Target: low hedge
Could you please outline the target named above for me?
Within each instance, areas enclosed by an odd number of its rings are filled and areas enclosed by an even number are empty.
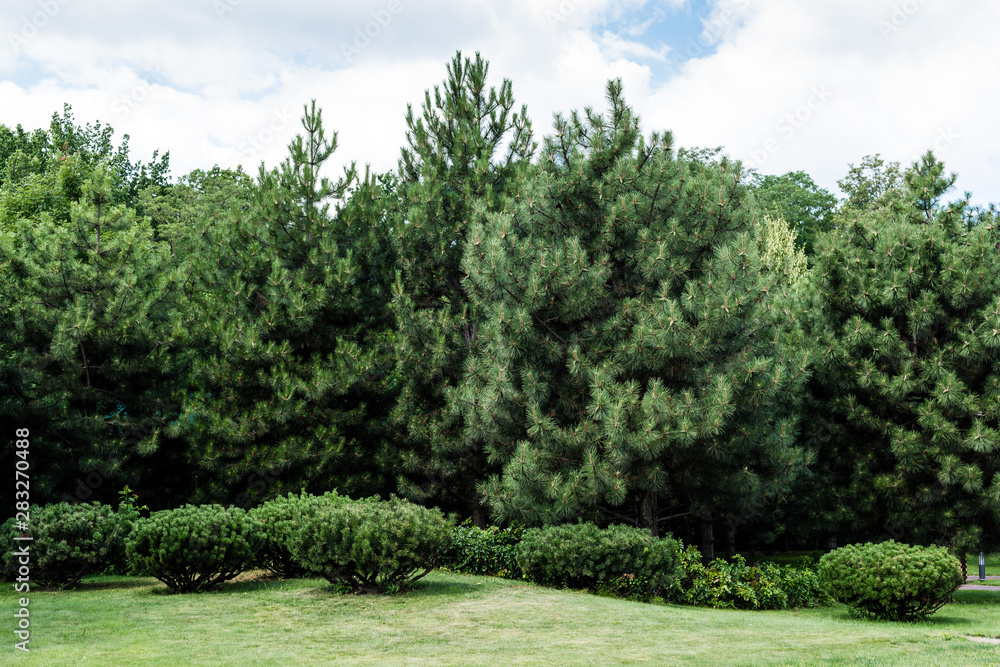
[[[503,528],[492,526],[480,528],[467,521],[453,529],[451,541],[441,560],[441,567],[451,571],[464,573],[517,579],[521,578],[521,570],[516,561],[515,552],[516,545],[520,542],[523,530],[518,524]]]
[[[288,547],[294,559],[310,571],[319,573],[340,590],[359,592],[397,592],[405,589],[439,565],[441,556],[451,542],[451,524],[439,510],[425,508],[395,497],[385,501],[375,497],[351,501],[335,496],[325,496],[298,504],[295,509]]]
[[[97,502],[74,504],[63,502],[41,506],[31,511],[28,532],[19,530],[13,517],[4,523],[0,533],[3,551],[3,567],[6,577],[12,578],[22,573],[21,567],[27,568],[31,582],[42,586],[65,588],[75,585],[85,576],[99,573],[124,562],[126,538],[132,527],[132,515],[120,512],[109,506]],[[32,536],[32,541],[18,541],[13,537],[26,534]],[[26,546],[28,565],[21,564],[21,552]]]
[[[174,592],[183,593],[207,590],[245,571],[253,562],[264,543],[264,537],[258,525],[243,509],[236,507],[226,508],[216,504],[194,506],[189,504],[176,509],[153,512],[150,517],[137,520],[127,543],[128,560],[136,570],[149,574],[164,583]]]
[[[885,620],[906,621],[923,619],[952,600],[952,595],[964,581],[959,560],[942,547],[927,547],[903,544],[890,540],[876,544],[868,543],[842,547],[824,556],[819,563],[819,576],[836,599],[849,606],[854,614]]]
[[[663,595],[675,586],[680,572],[680,543],[671,537],[653,538],[647,530],[615,524],[603,530],[588,522],[527,529],[516,549],[516,560],[526,578],[544,585],[616,593],[629,597],[648,598]]]
[[[679,586],[670,597],[670,602],[718,608],[750,609],[755,610],[813,607],[832,604],[833,600],[823,587],[815,571],[808,567],[795,568],[767,562],[749,565],[743,557],[737,554],[731,562],[723,559],[715,559],[706,566],[702,564],[700,551],[690,545],[683,553],[681,559],[684,573]]]

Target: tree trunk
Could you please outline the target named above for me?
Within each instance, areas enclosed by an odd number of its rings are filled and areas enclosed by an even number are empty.
[[[653,491],[644,496],[641,503],[642,526],[648,529],[653,538],[658,538],[658,526],[657,515],[658,511],[657,494]]]
[[[485,529],[486,527],[485,511],[482,507],[477,507],[473,509],[472,519],[475,526],[481,529]]]
[[[968,569],[967,556],[966,549],[962,548],[960,554],[958,554],[962,572],[962,576],[963,582],[967,580],[968,576]]]
[[[707,566],[711,561],[715,559],[714,542],[714,534],[712,518],[712,514],[710,509],[703,509],[701,513],[702,538],[701,545],[702,563]]]
[[[727,541],[726,547],[727,559],[732,560],[736,554],[736,547],[735,536],[736,528],[732,521],[727,524],[727,529],[726,533]]]

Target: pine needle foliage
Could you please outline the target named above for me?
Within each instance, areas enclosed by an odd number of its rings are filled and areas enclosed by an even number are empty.
[[[674,516],[726,512],[751,517],[782,495],[805,461],[795,443],[796,421],[781,410],[804,376],[805,354],[779,345],[770,306],[783,280],[781,272],[763,270],[758,245],[760,219],[754,214],[734,164],[711,165],[677,158],[669,132],[642,137],[638,119],[623,99],[619,80],[607,87],[608,112],[556,116],[556,135],[546,138],[539,165],[510,210],[494,212],[480,205],[468,234],[464,264],[467,289],[484,321],[456,398],[465,418],[465,439],[485,442],[490,462],[503,468],[479,487],[497,517],[533,524],[558,524],[580,518],[627,521],[656,533],[660,523]]]
[[[320,173],[337,146],[336,133],[328,139],[315,101],[304,109],[303,130],[289,145],[289,157],[276,169],[261,168],[248,208],[232,208],[228,220],[200,222],[201,257],[198,341],[205,351],[199,358],[185,410],[173,432],[192,439],[192,464],[201,472],[202,486],[196,499],[230,501],[242,495],[248,503],[302,488],[368,491],[381,488],[378,458],[384,443],[382,426],[390,404],[381,395],[391,369],[389,360],[387,248],[378,241],[382,217],[375,205],[385,182],[367,173],[359,183],[353,165],[335,183]],[[251,485],[264,474],[269,483]]]
[[[106,165],[100,165],[82,182],[80,199],[70,205],[67,218],[44,210],[3,228],[0,237],[0,319],[0,385],[4,392],[0,416],[32,433],[32,458],[52,462],[32,473],[32,487],[39,499],[59,497],[75,501],[99,498],[110,502],[122,482],[137,486],[156,468],[166,475],[166,460],[157,450],[162,430],[175,415],[188,367],[184,319],[175,315],[186,307],[184,277],[165,246],[154,239],[149,223],[128,207],[111,203],[114,179]],[[92,480],[80,493],[80,477]]]
[[[478,338],[480,313],[465,291],[461,261],[475,204],[489,211],[506,210],[508,196],[515,194],[535,148],[526,109],[515,110],[511,82],[504,79],[499,89],[487,85],[489,64],[478,55],[464,59],[458,52],[448,67],[444,84],[426,93],[419,118],[409,106],[407,114],[407,144],[399,163],[400,203],[394,214],[393,245],[399,263],[393,295],[393,308],[399,333],[396,372],[402,386],[392,422],[402,430],[397,465],[399,490],[407,497],[420,503],[432,503],[474,517],[479,525],[484,525],[484,511],[474,486],[490,470],[482,440],[463,438],[462,413],[453,408],[447,393],[459,384],[467,356]]]
[[[946,205],[941,200],[956,179],[930,151],[904,173],[905,194],[896,204],[860,211],[848,209],[838,232],[820,237],[811,288],[814,341],[820,351],[810,392],[812,408],[806,442],[818,451],[822,477],[818,517],[828,531],[849,540],[894,538],[917,544],[934,544],[973,549],[998,542],[997,519],[1000,508],[1000,469],[997,462],[1000,410],[1000,277],[1000,223],[990,214],[971,225],[967,197]]]

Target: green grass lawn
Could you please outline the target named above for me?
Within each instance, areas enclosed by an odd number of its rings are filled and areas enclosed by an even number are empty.
[[[31,653],[13,650],[13,610],[18,596],[8,583],[1,588],[8,645],[0,650],[0,665],[170,665],[540,665],[693,664],[736,665],[1000,665],[1000,645],[973,643],[960,635],[1000,636],[1000,593],[967,591],[924,623],[904,624],[852,620],[843,606],[813,610],[753,612],[636,603],[492,578],[433,572],[404,596],[347,596],[331,593],[322,579],[227,583],[219,590],[205,594],[171,595],[154,579],[102,577],[89,578],[74,592],[31,592]]]

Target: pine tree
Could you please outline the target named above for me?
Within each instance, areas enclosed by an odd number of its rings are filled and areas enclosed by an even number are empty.
[[[468,300],[462,280],[461,260],[474,205],[478,202],[488,210],[503,210],[507,196],[514,192],[535,148],[525,107],[515,113],[511,82],[505,79],[499,90],[487,86],[488,64],[477,53],[474,61],[457,54],[447,69],[448,76],[442,87],[426,93],[421,117],[416,117],[411,106],[407,113],[407,141],[399,165],[401,204],[395,215],[392,240],[399,264],[393,304],[399,331],[397,374],[402,384],[393,422],[402,428],[398,486],[407,497],[473,515],[479,525],[486,519],[474,485],[489,469],[481,440],[463,440],[461,413],[450,406],[448,392],[458,384],[465,361],[478,336],[480,314]]]
[[[319,174],[336,148],[336,133],[328,140],[315,101],[302,116],[304,131],[289,145],[289,157],[276,169],[261,168],[248,208],[232,207],[230,220],[204,219],[198,223],[203,294],[199,302],[204,325],[197,334],[202,353],[195,370],[189,400],[174,433],[194,440],[193,464],[201,470],[202,489],[197,499],[248,504],[286,491],[335,489],[347,495],[367,495],[383,489],[379,458],[386,446],[385,421],[392,403],[383,394],[392,369],[389,297],[390,256],[380,201],[387,181],[366,173],[358,183],[353,164],[336,183]]]
[[[917,543],[950,545],[959,550],[979,547],[981,538],[995,545],[1000,504],[1000,468],[997,463],[1000,372],[1000,274],[996,250],[1000,241],[996,216],[988,215],[975,225],[966,225],[969,209],[966,199],[943,206],[942,197],[955,182],[955,175],[944,176],[944,165],[928,152],[904,174],[905,192],[886,206],[865,210],[847,208],[839,225],[841,233],[825,235],[819,243],[812,292],[815,342],[822,351],[810,389],[812,408],[806,443],[818,451],[821,482],[813,499],[826,531],[846,540],[890,538]]]
[[[608,116],[586,112],[556,119],[556,135],[546,138],[540,163],[510,211],[491,212],[480,206],[468,237],[464,261],[469,291],[484,319],[475,353],[468,360],[458,402],[465,413],[466,439],[485,442],[490,459],[503,469],[480,487],[496,516],[533,523],[558,523],[580,518],[631,522],[656,533],[664,521],[693,515],[704,524],[703,553],[710,558],[714,522],[726,515],[753,518],[781,494],[804,462],[795,444],[795,422],[778,405],[786,393],[794,391],[806,364],[803,356],[778,344],[769,291],[778,289],[785,271],[763,268],[759,258],[760,225],[734,166],[724,159],[718,166],[677,158],[670,133],[642,137],[638,120],[622,99],[620,81],[608,84]]]
[[[0,237],[0,351],[1,421],[11,428],[28,428],[32,435],[31,458],[38,466],[32,474],[32,500],[37,503],[67,499],[113,501],[122,484],[140,488],[155,475],[162,479],[171,476],[166,453],[159,450],[160,432],[175,415],[187,368],[183,321],[176,314],[184,308],[183,276],[163,245],[155,242],[149,224],[125,206],[111,204],[114,180],[112,170],[101,164],[82,183],[80,200],[71,205],[66,219],[46,211],[5,224]],[[17,197],[8,183],[4,193]]]

